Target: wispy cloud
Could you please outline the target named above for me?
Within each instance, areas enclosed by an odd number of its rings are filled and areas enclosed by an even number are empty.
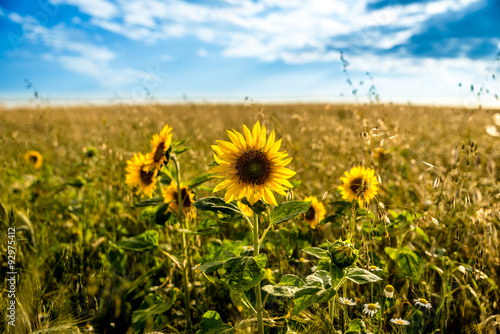
[[[147,78],[148,74],[145,72],[129,68],[113,68],[110,64],[112,60],[116,58],[116,54],[105,47],[82,41],[82,36],[78,31],[74,31],[68,28],[63,22],[49,28],[41,25],[37,20],[30,16],[22,16],[16,13],[10,13],[9,17],[11,21],[22,25],[23,33],[23,38],[25,38],[34,44],[41,43],[51,51],[42,54],[42,58],[46,60],[59,62],[63,68],[74,72],[93,77],[103,86],[107,87],[118,88],[138,82],[142,79]]]

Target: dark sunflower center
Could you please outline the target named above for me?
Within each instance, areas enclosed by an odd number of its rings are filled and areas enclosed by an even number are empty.
[[[182,190],[181,188],[181,196],[183,204],[183,207],[190,207],[192,203],[190,199],[190,197],[187,189],[183,188]],[[176,202],[178,202],[178,197],[176,192]]]
[[[363,178],[355,178],[351,183],[349,187],[354,194],[359,195],[363,193],[368,189],[368,185],[367,184]]]
[[[31,155],[29,158],[29,160],[32,164],[36,164],[38,160],[38,157],[34,155]]]
[[[153,170],[148,172],[142,169],[141,168],[140,174],[140,178],[141,180],[146,186],[151,184],[153,181],[154,172]]]
[[[236,164],[237,174],[239,177],[241,182],[249,184],[260,185],[264,184],[268,181],[271,174],[271,162],[268,158],[265,153],[255,150],[251,150],[246,152],[237,160]]]
[[[306,213],[305,216],[306,220],[307,220],[311,221],[315,219],[316,213],[314,207],[313,208],[312,204]]]
[[[161,159],[163,155],[163,151],[165,147],[165,145],[162,141],[162,143],[160,143],[156,149],[155,153],[154,154],[154,160],[155,162],[159,162]]]

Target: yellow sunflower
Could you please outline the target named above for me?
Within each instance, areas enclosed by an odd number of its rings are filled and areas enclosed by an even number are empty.
[[[237,205],[242,212],[248,217],[252,217],[253,216],[253,212],[252,208],[247,205],[243,204],[241,201],[237,201]]]
[[[154,189],[156,185],[157,170],[145,171],[146,163],[146,157],[141,153],[137,153],[131,158],[133,159],[127,161],[126,173],[126,184],[133,186],[138,186],[137,195],[142,191],[146,196],[151,197]]]
[[[231,142],[225,141],[217,141],[217,145],[212,145],[217,166],[213,168],[216,177],[226,179],[214,188],[214,192],[226,189],[225,201],[229,202],[235,199],[239,200],[246,196],[251,205],[262,198],[266,203],[277,205],[273,191],[286,197],[286,190],[294,187],[287,179],[293,176],[295,172],[285,167],[291,162],[292,158],[287,158],[287,152],[278,152],[281,145],[281,139],[276,142],[274,129],[266,140],[266,126],[261,127],[258,121],[251,131],[243,124],[243,135],[235,130],[227,132]]]
[[[364,201],[369,204],[370,200],[374,198],[378,191],[378,182],[373,169],[363,167],[362,165],[357,167],[353,167],[349,172],[345,172],[345,177],[340,178],[343,184],[338,187],[341,191],[343,200],[344,199],[351,201],[356,199],[361,207]]]
[[[310,201],[311,205],[307,212],[304,214],[302,214],[302,218],[303,218],[305,222],[309,224],[310,228],[315,229],[319,222],[325,218],[326,211],[323,203],[318,201],[316,197],[312,196],[308,196],[303,200],[307,202]]]
[[[35,169],[39,169],[41,167],[42,163],[42,157],[40,153],[36,151],[28,151],[24,156],[24,158],[28,164],[29,164],[35,168]]]
[[[192,205],[195,201],[195,196],[193,192],[186,186],[181,184],[181,188],[180,186],[182,205],[184,214],[187,219],[192,219],[196,217],[196,208]],[[179,213],[179,205],[178,188],[176,182],[172,181],[169,186],[163,189],[163,196],[164,202],[168,204],[169,209],[167,210],[175,213]]]
[[[146,155],[146,170],[149,171],[154,169],[159,170],[164,163],[168,163],[168,159],[165,154],[171,146],[172,140],[172,128],[166,124],[160,132],[161,133],[153,135],[153,139],[151,141],[152,151]]]

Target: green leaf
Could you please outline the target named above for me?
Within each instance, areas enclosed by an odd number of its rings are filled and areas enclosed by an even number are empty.
[[[192,179],[188,182],[188,187],[192,189],[206,182],[212,178],[212,177],[217,174],[211,173],[213,174],[206,174],[199,176],[196,177]]]
[[[360,319],[354,319],[350,321],[347,331],[346,330],[345,334],[363,334],[367,332],[365,323]]]
[[[215,197],[207,197],[196,201],[193,205],[199,210],[210,211],[217,213],[222,213],[228,215],[241,214],[241,212],[237,205],[235,201],[228,203],[226,203],[223,199]]]
[[[168,299],[164,297],[158,293],[152,293],[146,296],[144,300],[139,309],[132,313],[132,321],[134,325],[134,332],[137,332],[146,327],[148,320],[151,321],[157,316],[162,314],[169,310],[176,301],[176,295],[175,290],[172,290],[172,296]]]
[[[326,289],[321,285],[321,280],[310,279],[310,282],[305,285],[296,292],[295,295],[294,307],[293,310],[292,315],[296,315],[305,309],[313,304],[318,303],[326,302],[335,296],[336,292],[333,287]],[[310,275],[306,280],[310,277],[314,275]]]
[[[271,213],[271,224],[279,224],[294,218],[295,217],[300,214],[306,213],[312,203],[308,201],[289,201],[291,202],[286,202],[276,207]]]
[[[138,236],[122,240],[117,243],[117,246],[123,249],[129,250],[142,251],[155,249],[158,247],[159,237],[158,232],[153,230],[147,230],[147,231]]]
[[[209,273],[212,272],[213,272],[223,267],[223,266],[226,261],[212,261],[214,262],[210,262],[200,265],[198,268],[200,271]]]
[[[416,227],[416,233],[422,237],[427,243],[431,243],[430,242],[429,238],[422,228],[418,227]]]
[[[308,247],[301,250],[306,253],[314,256],[321,259],[321,258],[325,258],[330,259],[330,257],[328,252],[329,251],[322,248],[316,247]]]
[[[258,284],[263,278],[265,274],[265,269],[264,269],[267,259],[266,254],[261,254],[255,257],[245,257],[231,258],[224,263],[223,268],[227,271],[225,276],[230,289],[236,292],[239,293],[249,290]]]
[[[259,215],[265,211],[266,210],[267,206],[262,200],[255,202],[252,206],[245,196],[241,201],[244,204],[250,207],[254,213],[258,214]]]
[[[398,253],[397,249],[389,247],[385,247],[385,251],[392,260],[395,261],[397,260]]]
[[[409,247],[405,246],[399,253],[398,261],[398,265],[403,271],[405,275],[411,277],[414,281],[418,281],[420,277],[421,273],[421,269],[420,260],[416,253],[413,252]]]
[[[235,329],[231,326],[223,322],[218,312],[214,311],[208,311],[203,314],[202,320],[199,326],[201,328],[195,334],[233,334]]]
[[[183,148],[178,148],[173,150],[173,153],[177,154],[178,155],[179,155],[185,152],[191,148],[189,147],[181,147]]]
[[[346,274],[346,278],[358,284],[365,284],[371,282],[376,282],[382,280],[381,278],[374,274],[364,269],[358,268],[353,268],[355,269],[348,270]]]
[[[164,205],[165,203],[163,199],[164,198],[156,197],[154,198],[148,199],[140,201],[140,202],[132,206],[135,207],[140,207],[151,206]]]
[[[276,285],[266,285],[261,289],[272,295],[282,297],[292,298],[295,296],[295,292],[299,290],[304,284],[303,280],[295,275],[287,274],[282,277],[280,282]]]

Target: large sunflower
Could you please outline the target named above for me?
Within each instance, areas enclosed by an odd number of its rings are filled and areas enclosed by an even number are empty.
[[[340,178],[343,184],[338,187],[341,191],[343,200],[344,199],[351,201],[356,199],[361,207],[364,201],[369,205],[370,200],[374,198],[378,191],[378,182],[373,169],[363,167],[362,165],[357,167],[353,167],[349,172],[345,172],[345,177]]]
[[[41,167],[42,163],[42,157],[40,153],[36,151],[28,151],[24,156],[24,158],[28,164],[29,164],[35,168],[35,169],[39,169]]]
[[[325,218],[326,211],[324,206],[323,203],[318,201],[316,197],[312,196],[309,196],[304,199],[305,202],[310,201],[311,205],[307,212],[304,214],[302,214],[302,218],[303,218],[305,222],[309,224],[310,228],[315,229],[319,222]]]
[[[192,219],[196,217],[196,208],[192,205],[195,201],[195,196],[193,192],[186,186],[181,184],[181,188],[180,186],[182,205],[184,214],[187,219]],[[163,196],[164,202],[168,204],[169,209],[167,210],[175,213],[179,213],[179,205],[178,188],[176,182],[172,181],[169,186],[163,189]]]
[[[165,154],[171,146],[172,140],[172,128],[166,124],[160,132],[159,134],[154,134],[151,143],[152,147],[152,151],[146,155],[146,170],[150,171],[154,169],[159,170],[164,163],[168,163],[168,159]]]
[[[131,158],[133,159],[127,161],[126,173],[126,184],[133,186],[138,186],[137,194],[142,191],[146,196],[151,197],[156,184],[157,169],[147,171],[145,170],[146,164],[146,157],[141,153],[137,153]]]
[[[258,121],[253,128],[252,132],[243,124],[243,135],[235,130],[227,132],[231,142],[225,141],[217,141],[217,145],[212,145],[215,159],[218,165],[212,169],[216,173],[216,177],[226,179],[214,188],[214,192],[226,189],[225,201],[229,202],[235,199],[241,199],[246,196],[251,205],[262,198],[266,203],[277,205],[273,191],[286,197],[286,190],[294,187],[287,179],[293,176],[295,172],[285,167],[291,162],[292,158],[287,158],[287,152],[278,152],[281,145],[281,139],[276,142],[274,129],[266,140],[266,126],[261,127]]]

